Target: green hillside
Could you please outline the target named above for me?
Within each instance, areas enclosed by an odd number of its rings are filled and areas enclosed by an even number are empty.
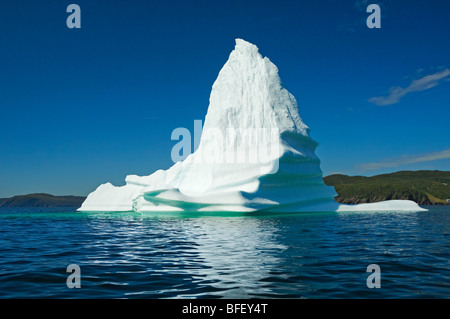
[[[358,176],[350,176],[338,174],[325,177],[324,182],[330,186],[334,186],[338,195],[335,199],[341,203],[351,204],[376,202],[385,200],[398,199],[407,199],[412,200],[422,205],[443,204],[449,204],[446,199],[450,199],[450,172],[446,171],[400,171],[395,173],[378,175],[370,177]]]
[[[55,196],[48,194],[39,193],[37,194],[20,195],[9,198],[0,199],[0,207],[80,207],[85,198],[80,196]]]

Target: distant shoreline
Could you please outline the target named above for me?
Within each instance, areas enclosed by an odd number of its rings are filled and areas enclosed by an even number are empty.
[[[20,195],[14,196],[10,198],[4,198],[0,199],[0,207],[80,207],[86,197],[80,196],[56,196],[48,194],[42,193],[36,193],[34,194]]]
[[[450,199],[450,171],[403,171],[387,174],[378,175],[370,177],[360,176],[351,176],[339,174],[331,175],[323,178],[325,183],[330,186],[334,186],[338,195],[335,199],[337,202],[345,204],[354,204],[378,202],[386,200],[401,199],[414,201],[420,205],[450,205],[447,199]],[[34,193],[36,194],[19,195],[8,198],[0,198],[0,207],[80,207],[86,198],[83,196],[58,196],[42,193]]]
[[[339,174],[331,175],[324,178],[324,182],[330,186],[334,186],[338,195],[335,199],[338,203],[350,204],[370,203],[394,199],[405,200],[411,200],[421,205],[450,205],[450,171],[426,170],[421,171],[402,171],[368,177],[362,176],[351,176]]]

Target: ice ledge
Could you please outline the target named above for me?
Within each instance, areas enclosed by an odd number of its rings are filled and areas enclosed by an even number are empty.
[[[380,202],[359,204],[355,205],[351,205],[341,204],[337,210],[337,212],[350,212],[359,211],[363,212],[372,211],[407,211],[414,212],[425,211],[429,211],[421,207],[413,201],[409,200],[389,200]]]

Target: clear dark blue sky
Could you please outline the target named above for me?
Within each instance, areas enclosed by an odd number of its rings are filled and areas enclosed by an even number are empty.
[[[170,139],[171,131],[178,127],[193,128],[194,119],[203,119],[208,106],[211,86],[234,46],[234,39],[239,37],[253,43],[278,66],[284,85],[298,100],[302,118],[311,129],[311,136],[320,143],[317,150],[325,176],[335,172],[369,175],[406,169],[433,169],[450,170],[450,74],[450,1],[384,1],[380,3],[382,12],[381,29],[367,29],[365,8],[371,1],[315,1],[216,0],[212,1],[107,1],[79,0],[5,1],[0,2],[0,197],[37,192],[85,195],[107,180],[121,186],[127,174],[148,175],[157,169],[171,167],[170,151],[175,142]],[[74,2],[81,7],[81,29],[68,29],[66,7]]]

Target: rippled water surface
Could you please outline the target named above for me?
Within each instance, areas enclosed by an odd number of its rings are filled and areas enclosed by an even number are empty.
[[[412,213],[344,213],[296,214],[280,216],[202,216],[185,214],[185,216],[143,215],[135,213],[81,213],[51,209],[0,209],[0,298],[450,298],[450,207],[435,207],[428,212]],[[81,289],[69,289],[65,282],[70,274],[65,271],[69,264],[78,264],[81,269]],[[369,289],[365,282],[370,274],[365,271],[369,264],[378,264],[381,269],[381,289]]]

